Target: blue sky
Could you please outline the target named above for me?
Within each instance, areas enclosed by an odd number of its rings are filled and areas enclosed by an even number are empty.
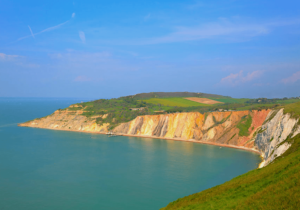
[[[113,1],[26,1],[0,0],[0,97],[74,97],[107,98],[116,97],[144,92],[167,91],[187,91],[212,93],[240,97],[285,97],[300,96],[300,0],[244,0],[184,1],[171,0],[157,1]]]

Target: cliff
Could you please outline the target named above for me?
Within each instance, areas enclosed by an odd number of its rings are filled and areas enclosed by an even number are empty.
[[[140,116],[130,122],[121,124],[112,131],[121,134],[145,136],[150,136],[164,138],[187,140],[195,140],[205,142],[215,143],[227,145],[239,146],[249,148],[254,148],[254,140],[252,137],[256,130],[262,125],[270,110],[265,110],[261,111],[245,111],[223,112],[215,112],[203,114],[197,112],[169,114],[163,115],[152,115]],[[249,126],[245,125],[246,132],[243,134],[237,126],[247,119],[250,121]]]
[[[290,114],[284,114],[283,109],[278,110],[272,110],[268,115],[264,123],[256,136],[254,141],[256,149],[260,151],[263,157],[263,161],[260,166],[261,167],[265,166],[272,162],[275,158],[281,156],[289,147],[290,149],[291,143],[287,140],[294,137],[300,133],[300,127],[298,123],[299,119],[292,118]]]
[[[299,198],[300,194],[300,125],[299,121],[300,111],[300,103],[285,106],[285,109],[271,110],[263,123],[254,136],[254,148],[258,150],[262,155],[264,160],[261,165],[261,168],[250,171],[227,182],[201,192],[186,196],[170,203],[165,207],[160,210],[198,209],[234,209],[238,210],[251,209],[300,209],[300,202]]]
[[[300,132],[298,125],[298,120],[290,117],[290,114],[284,114],[283,109],[278,110],[246,111],[211,112],[203,114],[196,112],[155,115],[148,115],[140,116],[129,122],[121,124],[112,130],[114,133],[124,135],[139,136],[192,141],[235,147],[259,152],[263,158],[263,162],[260,167],[267,165],[287,150],[291,144],[286,141],[288,138],[294,136]],[[61,130],[86,132],[107,133],[109,126],[108,122],[101,125],[97,124],[96,119],[99,118],[105,119],[107,115],[103,115],[88,117],[82,115],[84,111],[80,110],[74,111],[68,109],[64,110],[58,110],[48,116],[20,124],[18,126],[23,126]]]
[[[149,137],[163,138],[183,140],[194,140],[209,143],[213,143],[243,147],[251,149],[254,148],[254,140],[252,137],[256,130],[260,128],[270,111],[271,110],[265,110],[261,111],[244,111],[222,112],[214,112],[202,114],[197,112],[181,113],[158,115],[150,115],[140,116],[129,122],[120,124],[120,125],[113,129],[113,132],[119,134],[144,136]],[[22,126],[60,130],[88,132],[100,132],[104,133],[108,131],[109,124],[105,123],[102,125],[97,124],[96,118],[105,118],[105,115],[89,117],[82,115],[83,110],[72,111],[67,109],[65,110],[57,110],[51,115],[24,123],[18,125]],[[241,131],[243,129],[243,134]]]
[[[96,118],[100,117],[105,119],[106,115],[97,116],[91,117],[89,118],[83,115],[82,116],[83,110],[73,111],[67,109],[65,110],[58,110],[56,111],[52,114],[48,116],[42,118],[38,118],[24,123],[19,124],[19,126],[30,127],[50,129],[61,130],[73,131],[88,132],[107,132],[107,128],[109,124],[106,124],[100,125],[96,123]]]

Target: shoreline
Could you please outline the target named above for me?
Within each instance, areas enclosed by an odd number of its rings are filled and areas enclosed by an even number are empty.
[[[225,147],[243,150],[255,153],[261,156],[262,156],[262,153],[261,153],[257,150],[240,146],[231,145],[215,143],[216,142],[210,142],[198,140],[189,139],[175,138],[168,138],[152,136],[139,135],[127,134],[115,134],[118,136],[138,137],[143,138],[151,138],[167,140],[178,141],[190,142],[195,143],[212,145],[221,147]],[[23,123],[18,124],[18,127],[26,127],[44,129],[53,130],[64,131],[75,132],[88,133],[95,134],[106,135],[107,132],[89,131],[70,130],[62,129],[43,128],[39,127],[26,126],[20,125]],[[259,165],[264,161],[262,159],[262,161]]]
[[[216,146],[225,147],[237,149],[244,150],[255,153],[261,156],[261,153],[257,150],[249,148],[239,146],[229,145],[221,144],[213,142],[209,142],[198,140],[189,139],[173,138],[166,138],[162,137],[148,136],[141,135],[123,134],[116,134],[119,136],[140,137],[143,138],[151,138],[167,140],[180,141],[196,143],[203,144],[213,145]]]

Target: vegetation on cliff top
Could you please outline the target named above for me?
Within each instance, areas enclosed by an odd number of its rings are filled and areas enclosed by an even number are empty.
[[[289,140],[294,144],[281,156],[276,159],[273,163],[263,168],[254,170],[233,179],[223,184],[206,190],[177,200],[171,203],[161,210],[172,210],[221,209],[239,209],[243,210],[248,209],[300,209],[300,134]]]
[[[237,99],[218,95],[201,93],[179,92],[155,92],[153,93],[144,93],[131,96],[121,97],[117,99],[101,99],[89,102],[79,103],[74,106],[67,108],[68,110],[75,111],[82,110],[84,115],[87,117],[93,117],[100,126],[104,123],[109,123],[111,129],[123,122],[128,122],[141,115],[148,115],[181,112],[198,112],[203,113],[217,111],[221,109],[224,110],[258,110],[278,107],[285,104],[300,100],[295,98],[287,99]],[[225,104],[216,104],[212,105],[199,103],[185,99],[185,97],[205,97],[222,102]],[[242,133],[245,133],[241,126]],[[105,114],[105,118],[101,117]],[[141,108],[138,111],[136,108]]]
[[[147,103],[159,105],[160,104],[164,106],[175,107],[187,107],[196,106],[194,107],[203,106],[211,106],[211,105],[200,103],[192,101],[183,98],[179,98],[178,97],[174,98],[153,98],[144,100],[144,102],[148,102]]]
[[[300,102],[298,102],[296,103],[288,104],[284,106],[284,111],[285,115],[286,113],[290,113],[293,118],[299,118],[300,116]]]
[[[138,100],[143,100],[153,98],[162,98],[179,97],[183,98],[186,97],[194,97],[211,98],[209,97],[218,98],[230,98],[232,97],[218,95],[214,94],[210,94],[197,92],[198,93],[192,92],[152,92],[148,93],[141,93],[133,95],[121,97],[121,99],[124,98],[132,98]]]
[[[149,104],[145,102],[132,99],[133,98],[124,98],[122,99],[109,99],[111,100],[102,99],[90,102],[82,103],[77,105],[82,106],[82,110],[85,111],[81,114],[87,117],[100,116],[96,118],[96,122],[101,125],[101,124],[108,123],[110,124],[110,129],[112,129],[119,124],[123,122],[127,122],[132,120],[141,115],[154,114],[154,110],[158,110],[162,108],[153,104]],[[130,110],[133,108],[138,108],[141,110]],[[106,114],[105,118],[101,117]]]

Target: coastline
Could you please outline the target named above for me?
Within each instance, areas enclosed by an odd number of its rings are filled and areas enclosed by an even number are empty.
[[[255,153],[259,155],[261,155],[261,153],[257,150],[244,147],[231,145],[220,144],[212,142],[208,142],[204,141],[189,139],[190,140],[178,138],[166,138],[162,137],[148,136],[140,135],[122,134],[118,135],[121,136],[138,137],[147,138],[151,138],[167,140],[180,141],[196,143],[212,145],[216,146],[225,147],[231,148],[244,150]]]
[[[255,153],[261,156],[262,158],[262,153],[261,153],[257,150],[240,146],[237,146],[225,144],[219,144],[214,142],[210,142],[197,140],[190,139],[174,138],[168,138],[152,136],[141,135],[125,134],[115,134],[118,136],[138,137],[145,138],[152,138],[159,139],[176,141],[180,141],[196,143],[212,145],[221,147],[225,147],[237,149],[244,150]],[[106,135],[106,132],[90,131],[71,130],[64,129],[60,129],[44,128],[39,127],[23,126],[21,122],[20,124],[17,125],[20,127],[26,127],[44,129],[53,130],[64,131],[75,132],[88,133],[97,134]],[[259,164],[260,166],[263,161],[262,159],[262,162]]]

